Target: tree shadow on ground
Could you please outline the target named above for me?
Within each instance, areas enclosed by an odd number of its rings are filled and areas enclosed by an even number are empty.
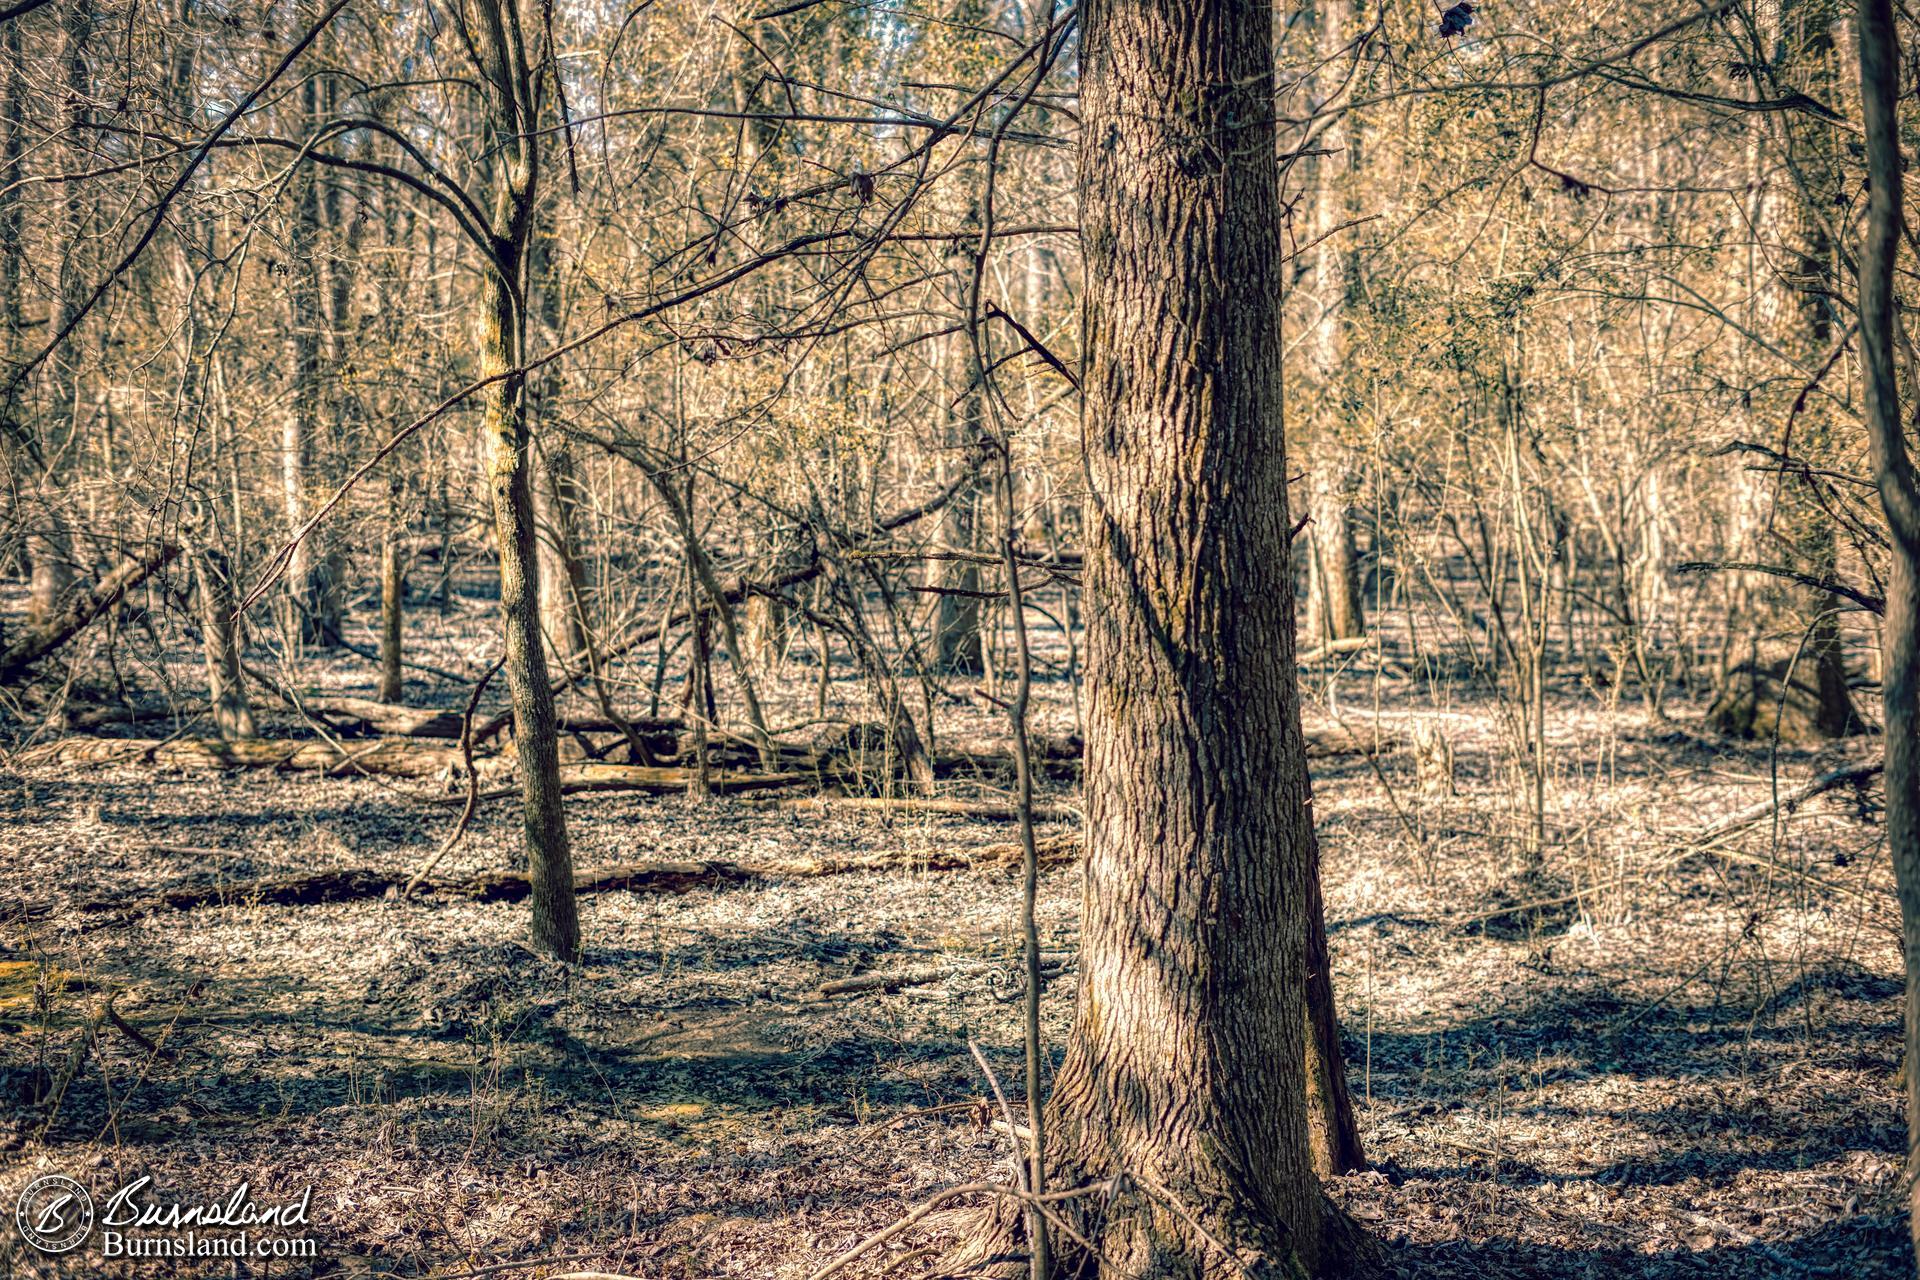
[[[1684,1074],[1694,1078],[1742,1078],[1759,1062],[1804,1057],[1810,1045],[1807,1022],[1794,1016],[1809,997],[1820,996],[1819,1027],[1841,1028],[1887,1050],[1868,1054],[1856,1065],[1893,1067],[1901,1030],[1901,981],[1838,959],[1808,966],[1762,1000],[1742,999],[1723,989],[1715,1001],[1702,1000],[1715,989],[1704,982],[1692,997],[1680,990],[1662,1002],[1631,1002],[1595,979],[1556,988],[1499,1010],[1425,1030],[1404,1032],[1374,1030],[1362,1041],[1348,1025],[1345,1043],[1352,1062],[1369,1053],[1377,1071],[1383,1064],[1400,1071],[1436,1068],[1464,1072],[1482,1087],[1526,1060],[1551,1059],[1554,1071],[1614,1074],[1640,1080]]]
[[[1736,1280],[1782,1280],[1820,1275],[1841,1280],[1890,1280],[1912,1276],[1914,1263],[1904,1220],[1894,1216],[1858,1215],[1791,1239],[1765,1243],[1730,1239],[1728,1233],[1690,1223],[1683,1226],[1692,1243],[1654,1250],[1563,1248],[1508,1240],[1384,1243],[1382,1272],[1395,1280],[1698,1280],[1704,1276]]]

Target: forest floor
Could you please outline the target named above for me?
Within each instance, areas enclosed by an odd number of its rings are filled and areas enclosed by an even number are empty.
[[[458,813],[440,782],[123,766],[0,772],[0,1205],[38,1174],[64,1171],[99,1189],[148,1173],[158,1190],[204,1201],[246,1180],[261,1199],[311,1194],[321,1262],[208,1266],[205,1274],[454,1276],[513,1262],[508,1278],[592,1269],[661,1279],[799,1277],[950,1184],[1005,1175],[1010,1142],[985,1124],[971,1037],[1010,1088],[1018,1079],[1017,883],[1007,870],[859,872],[649,896],[605,891],[581,899],[585,960],[569,970],[525,949],[526,905],[377,898],[293,907],[246,901],[117,919],[79,909],[97,899],[336,868],[410,872],[440,843]],[[1317,760],[1315,792],[1337,992],[1371,1172],[1336,1180],[1328,1190],[1381,1244],[1385,1274],[1427,1277],[1868,1277],[1912,1274],[1897,1186],[1902,1148],[1898,920],[1876,814],[1850,790],[1719,838],[1697,839],[1718,820],[1834,765],[1874,758],[1870,738],[1813,753],[1702,738],[1686,705],[1665,722],[1591,692],[1562,694],[1553,705],[1550,846],[1535,868],[1509,833],[1525,829],[1499,714],[1487,695],[1388,689],[1376,714],[1364,671],[1312,696],[1307,722],[1403,738],[1414,718],[1446,727],[1457,759],[1456,796],[1422,799],[1406,754]],[[784,808],[740,800],[583,794],[568,806],[578,864],[960,848],[1012,839],[1008,825],[955,817]],[[1042,945],[1069,957],[1044,999],[1046,1042],[1064,1045],[1072,1003],[1079,876],[1069,864],[1041,878]],[[91,1251],[54,1259],[26,1250],[10,1226],[0,1234],[0,1276],[201,1275],[186,1262],[106,1263]],[[505,801],[486,804],[446,869],[480,871],[513,863],[518,813]],[[921,1275],[963,1216],[934,1215],[850,1272]],[[822,984],[854,974],[930,969],[936,981],[826,996]],[[1043,728],[1072,728],[1065,683],[1041,684]],[[23,1105],[75,1063],[57,1111]],[[98,1023],[97,1054],[76,1055],[107,993],[121,1023]],[[337,683],[368,680],[367,663],[347,657]],[[789,675],[803,704],[814,676],[803,661]]]

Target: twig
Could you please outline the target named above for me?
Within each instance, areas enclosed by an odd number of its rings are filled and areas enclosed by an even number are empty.
[[[937,1194],[889,1226],[865,1238],[812,1273],[806,1280],[826,1280],[875,1248],[896,1237],[954,1200],[968,1195],[984,1194],[1013,1199],[1044,1209],[1045,1205],[1106,1193],[1113,1188],[1112,1179],[1035,1196],[996,1183],[976,1182],[957,1185]],[[1092,1245],[1076,1233],[1075,1239],[1091,1252],[1097,1252]]]
[[[115,1028],[149,1054],[158,1056],[162,1051],[161,1047],[124,1019],[116,1010],[113,1002],[117,994],[109,994],[104,1004],[104,1016]]]
[[[968,1042],[969,1050],[985,1076],[1002,1113],[1003,1119],[1010,1133],[1018,1131],[1013,1116],[1000,1084],[976,1041],[969,1037]],[[1024,1192],[1029,1190],[1026,1181],[1026,1169],[1016,1152],[1012,1164],[1020,1189]]]
[[[875,1248],[901,1234],[951,1201],[973,1194],[996,1193],[1004,1190],[997,1183],[976,1182],[959,1185],[937,1194],[888,1227],[865,1238],[812,1273],[807,1280],[825,1280]]]
[[[516,1270],[580,1261],[595,1256],[593,1252],[577,1253],[538,1257],[521,1261],[491,1264],[458,1272],[450,1272],[438,1277],[430,1277],[429,1280],[464,1280]],[[559,1280],[558,1276],[551,1280]]]
[[[103,999],[100,1005],[86,1023],[80,1041],[70,1053],[53,1085],[47,1099],[48,1113],[39,1130],[37,1139],[44,1142],[58,1116],[65,1094],[89,1053],[95,1047],[100,1026],[106,1016],[107,1001]]]
[[[503,667],[504,655],[493,663],[475,685],[463,713],[461,740],[462,761],[468,782],[467,797],[458,823],[431,858],[411,877],[399,894],[403,900],[411,896],[419,885],[460,841],[469,827],[479,802],[479,781],[473,758],[473,717],[479,701],[492,677]]]

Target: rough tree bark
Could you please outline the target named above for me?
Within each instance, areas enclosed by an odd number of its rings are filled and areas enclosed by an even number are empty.
[[[1339,448],[1323,438],[1321,454],[1309,476],[1308,596],[1303,633],[1314,646],[1325,646],[1329,641],[1358,638],[1364,631],[1364,616],[1358,564],[1347,497],[1339,476]]]
[[[586,647],[588,619],[583,614],[589,584],[580,546],[578,518],[585,506],[584,495],[575,474],[573,453],[566,438],[549,430],[542,433],[540,480],[536,485],[536,510],[541,536],[539,541],[542,625],[554,656],[563,666]],[[537,283],[537,312],[543,342],[557,343],[565,320],[557,238],[551,229],[542,229],[531,245],[530,279]],[[536,403],[541,420],[554,425],[564,384],[558,364],[548,366],[538,376]]]
[[[26,102],[20,23],[12,22],[0,27],[0,361],[10,373],[20,357],[22,314],[23,219],[21,186],[24,125],[21,118]],[[13,405],[0,405],[7,414],[14,412]]]
[[[1920,1187],[1912,1176],[1920,1146],[1920,481],[1908,452],[1895,351],[1894,267],[1901,237],[1904,201],[1897,108],[1901,81],[1900,53],[1891,0],[1860,0],[1857,23],[1868,180],[1867,224],[1860,259],[1858,303],[1871,459],[1893,543],[1893,563],[1886,596],[1883,698],[1887,837],[1897,882],[1901,912],[1905,977],[1905,1045],[1909,1175],[1905,1181],[1912,1237],[1920,1248]]]
[[[230,741],[255,737],[257,732],[246,693],[235,623],[231,573],[223,555],[214,549],[202,549],[194,558],[195,573],[209,705],[216,730],[223,740]]]
[[[523,792],[524,832],[530,870],[533,942],[540,951],[568,961],[578,958],[579,934],[569,841],[563,808],[556,721],[539,616],[538,558],[531,477],[532,463],[524,375],[515,372],[525,361],[528,250],[534,217],[538,164],[535,81],[515,0],[487,0],[472,9],[472,33],[480,61],[495,168],[491,227],[493,259],[484,284],[480,359],[482,376],[491,378],[483,404],[488,480],[498,549],[507,674]]]
[[[1078,1216],[1077,1228],[1099,1252],[1091,1259],[1060,1233],[1058,1275],[1219,1278],[1336,1271],[1350,1248],[1319,1193],[1310,1134],[1307,982],[1315,852],[1295,671],[1280,367],[1281,226],[1272,102],[1271,7],[1248,0],[1089,0],[1083,7],[1080,190],[1086,274],[1082,377],[1089,484],[1086,843],[1080,987],[1073,1032],[1048,1105],[1050,1187],[1119,1179],[1117,1198]],[[1005,1260],[1018,1224],[1000,1217],[980,1239]]]

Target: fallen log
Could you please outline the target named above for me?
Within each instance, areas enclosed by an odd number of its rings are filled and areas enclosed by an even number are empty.
[[[69,768],[88,765],[143,764],[186,769],[266,769],[329,772],[343,775],[355,772],[394,777],[431,778],[455,774],[463,768],[457,748],[422,745],[403,738],[384,738],[363,747],[354,743],[346,752],[324,741],[184,738],[168,740],[71,737],[29,748],[14,758],[19,766],[56,765]],[[581,762],[561,767],[562,791],[568,794],[624,792],[673,795],[686,791],[692,772],[684,768]],[[713,791],[724,794],[747,793],[807,784],[818,780],[810,773],[715,772],[710,776]],[[481,801],[519,796],[518,787],[502,787],[481,793]],[[446,803],[464,803],[465,796],[447,797]]]
[[[695,771],[685,768],[581,762],[561,765],[560,773],[562,794],[601,793],[679,794],[686,792]],[[739,771],[710,771],[709,789],[716,794],[740,794],[808,784],[817,780],[812,774],[786,773],[767,774]],[[482,792],[478,798],[482,802],[519,797],[522,793],[518,787],[501,787]],[[436,803],[464,804],[465,796],[437,798]]]
[[[907,797],[824,797],[776,800],[769,803],[779,808],[803,812],[866,811],[898,813],[906,815],[934,815],[967,817],[990,821],[1019,821],[1019,808],[1005,803]],[[1043,822],[1078,822],[1083,817],[1079,809],[1070,805],[1036,804],[1032,806],[1033,820]]]
[[[1383,735],[1376,741],[1371,735],[1363,736],[1344,728],[1310,730],[1304,733],[1305,753],[1309,760],[1348,756],[1391,755],[1403,749],[1405,741],[1397,737]]]
[[[683,894],[698,889],[743,883],[755,877],[752,869],[727,861],[661,861],[635,864],[619,864],[576,872],[573,881],[576,894],[622,891],[638,894]],[[531,888],[527,872],[490,872],[457,880],[425,883],[415,891],[482,902],[518,902],[530,896]]]
[[[87,589],[81,591],[40,625],[27,629],[20,638],[0,652],[0,683],[11,683],[28,668],[61,647],[122,598],[126,591],[142,582],[181,553],[179,544],[161,543],[144,552],[131,556]]]
[[[366,869],[347,869],[289,877],[220,883],[168,891],[134,899],[106,899],[81,904],[80,911],[91,913],[118,911],[133,916],[164,910],[188,910],[207,906],[241,904],[274,905],[314,905],[382,896],[393,882],[393,877]]]
[[[994,868],[1019,864],[1023,854],[1018,842],[967,849],[880,852],[839,859],[797,858],[748,863],[725,861],[659,861],[617,864],[575,872],[575,893],[623,892],[679,895],[699,889],[734,886],[761,879],[818,877],[870,870],[934,871]],[[149,895],[96,900],[78,904],[78,911],[120,922],[149,914],[224,905],[310,906],[397,895],[409,878],[403,873],[350,868],[293,876],[192,886]],[[497,870],[466,877],[421,882],[413,894],[490,903],[520,902],[531,894],[527,872]],[[1051,837],[1037,842],[1042,863],[1064,862],[1079,856],[1079,835]]]
[[[218,905],[315,905],[382,897],[404,884],[405,875],[356,868],[277,878],[199,886],[131,899],[103,900],[81,904],[80,910],[89,913],[112,912],[126,918],[168,910],[187,910]],[[752,877],[750,871],[729,862],[663,862],[620,864],[575,873],[576,893],[617,891],[680,894],[699,888],[742,882]],[[530,896],[530,881],[526,872],[500,871],[453,879],[423,882],[414,893],[483,902],[518,902]]]
[[[463,724],[460,711],[440,708],[418,708],[347,696],[311,696],[301,699],[305,709],[337,725],[360,728],[385,736],[448,739],[458,739]]]
[[[1311,649],[1296,653],[1296,665],[1308,666],[1319,662],[1329,657],[1350,655],[1365,650],[1373,645],[1376,637],[1370,635],[1334,639]]]
[[[73,766],[145,763],[167,768],[232,770],[266,768],[286,771],[430,778],[458,774],[463,766],[457,747],[429,745],[394,736],[356,741],[345,750],[323,740],[181,738],[161,739],[72,736],[29,748],[14,758],[15,764]],[[715,772],[714,790],[721,793],[746,793],[821,782],[859,783],[872,781],[853,758],[795,748],[779,751],[779,772],[721,768]],[[691,770],[687,767],[631,765],[584,761],[562,767],[564,793],[625,792],[667,794],[685,790]],[[330,715],[329,703],[380,708],[389,727],[411,727],[418,736],[439,736],[438,717],[448,717],[458,738],[458,713],[397,707],[356,699],[310,699],[308,709]],[[937,754],[934,769],[939,778],[992,778],[1013,775],[1011,753],[954,751]],[[1307,734],[1308,759],[1391,752],[1400,748],[1398,739],[1383,739],[1378,745],[1341,729]],[[1062,782],[1078,781],[1081,764],[1077,738],[1036,742],[1035,771]],[[1012,814],[1002,806],[961,807],[965,802],[914,801],[926,810],[989,818]],[[903,806],[895,800],[833,801],[881,808]],[[482,792],[482,801],[520,794],[515,788]],[[1072,818],[1072,811],[1042,808],[1046,820]]]
[[[1403,740],[1385,735],[1378,741],[1341,727],[1305,731],[1303,737],[1308,759],[1391,754],[1403,748]],[[1002,748],[975,750],[957,749],[935,753],[934,762],[936,778],[1012,778],[1015,768],[1011,752]],[[1062,738],[1034,738],[1032,761],[1036,773],[1058,781],[1076,782],[1081,775],[1083,746],[1081,738],[1072,735]]]
[[[685,768],[584,762],[563,767],[561,771],[562,788],[567,793],[637,791],[658,794],[684,792],[695,772]],[[710,789],[717,793],[738,793],[780,788],[814,781],[812,775],[796,773],[722,772],[713,770],[709,775]]]
[[[947,965],[939,965],[887,972],[864,973],[823,983],[817,991],[821,997],[869,992],[892,993],[905,988],[926,985],[965,974],[966,970]],[[1060,976],[1073,961],[1073,956],[1042,952],[1041,973],[1046,980]],[[994,975],[989,971],[989,982],[994,982]]]
[[[437,777],[458,765],[460,757],[454,748],[425,746],[400,738],[381,739],[363,748],[345,752],[322,740],[241,739],[227,742],[216,738],[140,739],[70,737],[26,749],[13,758],[19,766],[52,765],[67,767],[116,764],[145,764],[184,769],[271,769],[291,771],[352,772],[410,778]]]
[[[819,993],[822,997],[845,994],[874,991],[889,993],[911,986],[927,985],[949,976],[950,969],[936,966],[921,969],[888,973],[870,973],[826,982],[820,986]]]
[[[1024,850],[1019,841],[971,847],[918,850],[892,850],[839,857],[813,857],[778,859],[752,864],[750,869],[759,875],[803,878],[879,870],[935,871],[986,869],[1016,866],[1023,862]],[[1067,862],[1079,858],[1082,836],[1076,832],[1037,839],[1035,847],[1042,865]]]
[[[205,703],[182,704],[176,708],[153,708],[122,706],[100,706],[69,708],[65,714],[66,725],[73,729],[92,730],[112,726],[174,720],[185,722],[206,711]]]

